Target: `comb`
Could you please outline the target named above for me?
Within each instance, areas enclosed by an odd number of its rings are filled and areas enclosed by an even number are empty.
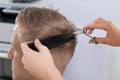
[[[47,49],[51,49],[59,46],[72,41],[77,39],[73,36],[66,38],[66,37],[65,33],[64,35],[59,35],[53,36],[39,41],[41,42],[41,43],[47,47],[49,48]],[[38,51],[35,46],[34,43],[34,42],[30,43],[27,45],[33,50]]]

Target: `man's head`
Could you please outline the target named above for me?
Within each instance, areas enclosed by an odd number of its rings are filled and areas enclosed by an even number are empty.
[[[16,26],[14,30],[13,35],[12,41],[14,52],[13,51],[14,55],[12,63],[13,75],[14,76],[18,76],[15,78],[19,77],[19,78],[23,76],[23,78],[20,80],[24,79],[24,76],[28,79],[31,75],[29,75],[23,67],[23,65],[21,61],[22,55],[23,57],[22,51],[20,47],[20,44],[24,42],[30,41],[34,41],[37,38],[41,40],[52,36],[58,35],[67,34],[66,37],[71,36],[73,36],[72,32],[73,33],[75,31],[73,26],[66,18],[56,11],[50,9],[40,8],[27,8],[20,13],[19,13],[16,19]],[[51,49],[50,51],[53,57],[55,64],[60,71],[62,73],[73,55],[76,43],[76,41],[72,41],[72,42],[67,43],[61,46]],[[12,53],[12,50],[9,52]],[[20,79],[15,79],[18,80]],[[35,80],[37,80],[36,78]],[[23,74],[24,72],[24,75]]]

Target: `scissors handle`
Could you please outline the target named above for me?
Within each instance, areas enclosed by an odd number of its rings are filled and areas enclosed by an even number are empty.
[[[84,34],[90,38],[92,39],[95,44],[98,44],[96,40],[94,39],[97,37],[93,37],[88,34],[87,35],[87,30],[78,28],[76,28],[76,31],[72,34],[76,34],[76,35],[80,34]]]

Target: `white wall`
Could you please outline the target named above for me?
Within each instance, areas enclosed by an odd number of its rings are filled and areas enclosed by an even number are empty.
[[[76,50],[74,56],[69,64],[66,69],[63,76],[67,80],[120,80],[120,76],[119,78],[120,72],[120,62],[119,64],[120,58],[120,50],[119,46],[118,48],[109,47],[104,45],[89,45],[88,42],[89,38],[84,35],[79,35],[78,38],[78,42]],[[54,0],[53,6],[56,10],[58,8],[60,12],[73,22],[74,22],[77,27],[81,28],[90,23],[95,19],[98,17],[102,17],[106,19],[115,22],[119,27],[120,25],[120,1],[118,0]],[[92,35],[95,36],[104,36],[105,32],[101,31],[97,31]],[[0,1],[0,3],[2,3],[9,0],[3,0],[5,1]]]
[[[73,58],[66,69],[64,73],[64,78],[67,80],[120,80],[120,76],[119,78],[120,72],[120,63],[119,65],[120,57],[120,48],[114,48],[103,45],[89,45],[88,42],[89,38],[88,38],[84,35],[79,35],[78,38],[78,44]],[[102,17],[113,22],[119,26],[120,26],[120,7],[120,1],[116,0],[111,0],[113,1],[107,0],[58,0],[56,2],[56,6],[60,9],[59,11],[63,14],[69,19],[75,23],[77,27],[81,28],[86,25],[90,23],[95,19],[99,17]],[[92,35],[95,36],[104,36],[105,32],[101,31],[97,31]]]

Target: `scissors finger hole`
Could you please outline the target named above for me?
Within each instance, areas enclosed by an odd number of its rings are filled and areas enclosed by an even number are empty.
[[[97,40],[96,42],[96,37],[93,37],[93,42],[96,44],[98,44]]]

